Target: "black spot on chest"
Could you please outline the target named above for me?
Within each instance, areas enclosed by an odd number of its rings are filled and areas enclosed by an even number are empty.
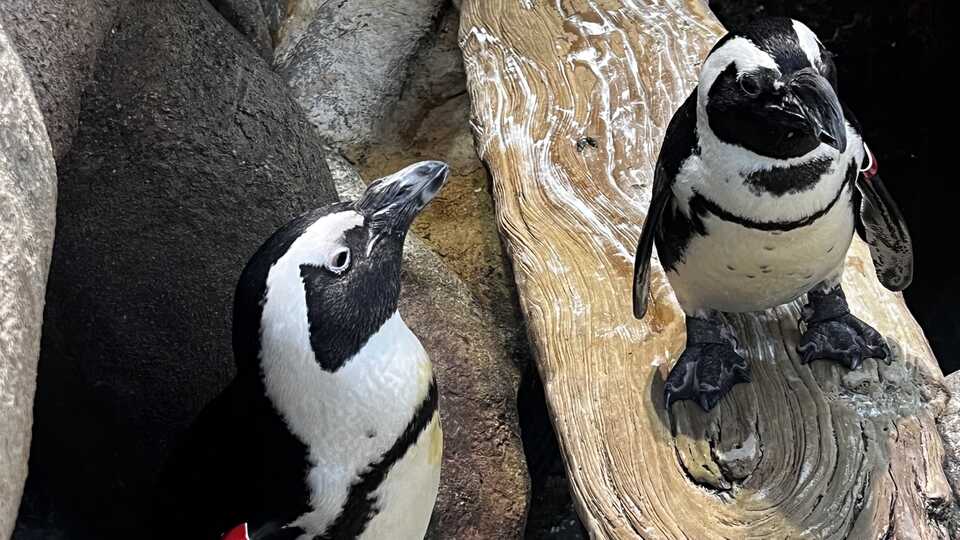
[[[807,191],[816,186],[820,179],[830,168],[833,162],[831,158],[823,157],[795,165],[784,167],[775,167],[767,170],[752,172],[744,178],[744,184],[756,195],[767,193],[777,197],[787,194],[793,194]]]

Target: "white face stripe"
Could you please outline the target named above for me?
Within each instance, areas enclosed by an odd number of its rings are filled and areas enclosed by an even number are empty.
[[[761,67],[769,68],[779,73],[779,68],[772,56],[758,48],[754,43],[743,37],[735,37],[730,39],[708,56],[702,68],[699,80],[698,93],[698,103],[699,107],[705,107],[710,89],[717,78],[727,67],[731,62],[735,62],[737,71],[741,73]]]
[[[822,58],[821,60],[820,44],[819,40],[813,31],[804,24],[796,20],[792,20],[793,27],[799,39],[800,46],[815,69],[820,69]]]
[[[344,232],[363,225],[363,216],[356,211],[347,210],[322,217],[306,229],[302,235],[293,242],[285,254],[280,257],[270,269],[266,281],[266,290],[261,322],[261,364],[264,371],[271,362],[289,362],[288,352],[297,351],[300,362],[304,365],[316,365],[310,341],[309,321],[307,315],[306,296],[299,267],[304,264],[321,265],[327,260],[328,255],[343,246]]]

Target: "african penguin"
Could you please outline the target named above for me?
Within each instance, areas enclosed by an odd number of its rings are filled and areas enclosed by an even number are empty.
[[[169,495],[158,516],[167,538],[190,539],[273,540],[422,539],[426,531],[438,491],[442,445],[437,389],[428,355],[398,313],[402,249],[409,225],[446,182],[449,167],[440,161],[418,162],[370,184],[360,201],[338,203],[302,214],[282,227],[262,245],[243,270],[235,292],[233,338],[237,375],[232,382],[202,413],[168,467],[163,490]]]
[[[912,280],[913,256],[909,235],[897,208],[876,173],[876,160],[862,139],[860,125],[838,99],[836,69],[830,54],[808,26],[785,17],[762,20],[720,39],[702,65],[698,85],[674,115],[668,126],[656,166],[652,201],[637,249],[634,279],[634,310],[637,318],[644,317],[649,289],[649,270],[653,244],[687,320],[687,347],[667,378],[664,394],[667,409],[676,400],[691,399],[708,412],[734,384],[750,381],[749,366],[735,350],[736,342],[721,313],[761,311],[808,295],[801,317],[804,329],[798,349],[803,362],[829,358],[855,370],[865,358],[886,359],[890,353],[880,333],[850,313],[840,283],[845,255],[856,227],[866,236],[880,281],[890,290],[903,290]]]

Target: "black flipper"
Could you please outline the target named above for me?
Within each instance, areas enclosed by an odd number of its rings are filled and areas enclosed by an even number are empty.
[[[912,282],[914,262],[912,242],[904,220],[895,202],[885,187],[877,171],[877,161],[865,144],[864,146],[865,158],[856,182],[860,200],[857,231],[869,246],[879,281],[890,291],[902,291]],[[849,109],[844,107],[845,117],[862,138],[862,129],[855,117]]]
[[[239,375],[222,393],[206,406],[174,449],[159,478],[153,527],[157,540],[219,540],[224,533],[241,524],[247,522],[252,539],[285,540],[299,537],[298,528],[276,528],[276,524],[290,523],[309,510],[309,492],[303,477],[308,449],[292,435],[267,398],[260,378]]]
[[[914,263],[912,243],[907,227],[899,210],[877,173],[869,177],[869,170],[860,175],[857,181],[857,186],[862,197],[860,209],[860,217],[863,223],[864,239],[869,246],[871,254],[880,282],[890,291],[900,291],[906,288],[912,281]]]
[[[664,211],[673,199],[672,187],[683,162],[697,150],[696,119],[697,88],[692,92],[673,116],[667,128],[655,170],[652,199],[643,226],[636,252],[633,291],[633,308],[635,317],[640,320],[645,316],[649,294],[650,262],[655,238],[660,226],[660,221]]]

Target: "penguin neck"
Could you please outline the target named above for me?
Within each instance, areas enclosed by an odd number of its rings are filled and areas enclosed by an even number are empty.
[[[798,221],[823,210],[837,199],[847,179],[850,164],[858,159],[858,148],[862,147],[859,137],[848,125],[847,131],[848,147],[843,154],[824,144],[803,156],[787,159],[777,159],[758,155],[746,149],[720,140],[698,115],[697,151],[682,165],[673,189],[686,216],[691,214],[690,201],[695,197],[703,197],[726,211],[744,219],[760,222],[783,222]]]
[[[266,395],[293,435],[307,447],[310,470],[306,480],[311,493],[311,511],[297,521],[306,531],[321,530],[338,516],[347,499],[350,487],[371,464],[378,463],[393,446],[416,415],[419,407],[429,399],[433,376],[430,361],[420,342],[404,323],[399,313],[395,311],[349,360],[339,369],[333,372],[326,370],[317,362],[307,334],[296,345],[280,333],[264,327],[260,357],[263,382]]]
[[[775,168],[785,168],[799,166],[826,159],[832,161],[838,157],[839,153],[828,145],[822,144],[802,155],[785,159],[763,156],[741,146],[723,141],[710,128],[704,105],[698,103],[697,118],[697,132],[700,158],[705,169],[711,172],[711,176],[727,178],[750,175],[758,172],[769,171]]]

